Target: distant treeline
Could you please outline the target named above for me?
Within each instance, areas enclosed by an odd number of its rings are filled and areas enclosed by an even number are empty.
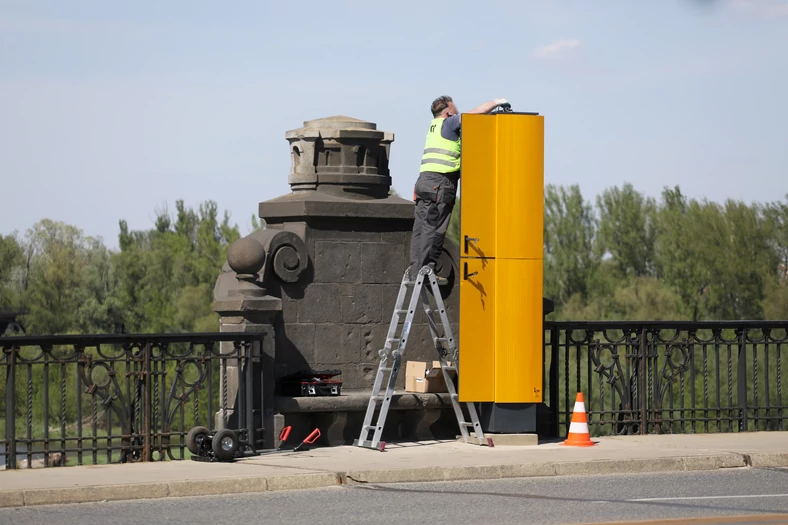
[[[577,320],[694,320],[788,319],[788,195],[781,201],[750,205],[731,199],[722,204],[686,198],[678,187],[665,189],[659,200],[645,197],[628,184],[605,191],[592,202],[585,200],[577,186],[563,187],[548,185],[545,189],[544,243],[544,295],[555,302],[556,310],[548,319]],[[449,236],[459,241],[459,204],[450,224]]]
[[[119,251],[109,250],[101,241],[85,235],[77,227],[46,219],[36,224],[22,236],[15,234],[0,237],[0,310],[27,312],[21,319],[27,334],[112,333],[123,327],[127,332],[167,332],[218,331],[218,316],[212,311],[213,287],[224,263],[229,245],[240,236],[238,226],[230,224],[228,213],[220,218],[216,203],[209,201],[192,210],[178,200],[174,219],[165,211],[159,212],[153,228],[146,231],[129,231],[126,221],[120,220]]]
[[[627,184],[599,194],[594,204],[584,199],[578,187],[545,187],[545,270],[544,295],[555,302],[556,312],[547,318],[575,320],[654,319],[788,319],[788,200],[749,205],[733,200],[720,204],[686,198],[677,188],[664,190],[659,201],[644,196]],[[129,332],[218,331],[218,316],[212,311],[212,292],[230,244],[241,236],[238,227],[209,200],[194,210],[177,201],[175,215],[160,211],[151,230],[131,232],[123,219],[119,225],[119,250],[115,251],[73,226],[45,218],[23,234],[15,232],[0,236],[0,311],[25,311],[22,322],[28,334],[104,333],[117,331],[121,325]],[[452,219],[449,236],[459,241],[459,205]]]

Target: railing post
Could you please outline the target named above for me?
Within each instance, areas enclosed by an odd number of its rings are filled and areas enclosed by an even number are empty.
[[[552,417],[553,437],[559,437],[560,422],[559,415],[559,368],[558,364],[559,354],[559,331],[557,326],[552,326],[550,330],[550,336],[551,358],[549,373],[550,380],[549,389],[549,394]]]
[[[739,432],[746,432],[748,427],[747,406],[747,387],[746,364],[746,328],[739,328],[737,331],[739,341],[737,371],[737,393],[739,413]]]
[[[151,356],[151,343],[150,340],[143,344],[143,368],[142,372],[143,390],[143,421],[142,425],[143,441],[143,450],[141,456],[141,461],[146,462],[151,461],[152,437],[152,430],[151,426],[152,414]]]
[[[246,398],[245,403],[246,410],[245,417],[249,443],[253,446],[251,447],[256,450],[255,444],[257,441],[254,422],[254,380],[253,371],[254,363],[258,361],[258,355],[259,348],[256,341],[246,341],[243,347],[246,355],[246,365],[245,369],[244,392]],[[241,416],[239,413],[239,429],[241,425],[240,420]]]
[[[647,426],[648,422],[647,409],[647,398],[648,390],[646,386],[647,365],[646,360],[647,360],[646,341],[647,334],[646,327],[642,325],[640,332],[640,341],[638,371],[637,383],[638,387],[637,389],[640,403],[641,421],[639,432],[642,435],[647,434]]]
[[[16,410],[15,403],[16,394],[15,389],[15,367],[17,347],[11,346],[8,361],[6,383],[6,433],[5,431],[7,445],[6,452],[6,469],[17,469],[16,458],[15,419],[15,414]]]

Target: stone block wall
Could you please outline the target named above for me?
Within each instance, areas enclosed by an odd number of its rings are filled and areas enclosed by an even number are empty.
[[[315,270],[309,278],[293,284],[281,283],[282,312],[281,321],[276,324],[277,356],[277,378],[307,368],[318,370],[337,369],[342,371],[343,389],[350,390],[371,388],[379,362],[378,351],[383,348],[403,275],[409,259],[411,220],[366,221],[366,231],[353,231],[359,222],[335,219],[302,224],[309,259],[309,266]],[[403,360],[432,360],[437,358],[423,311],[417,309]],[[446,292],[444,299],[454,335],[458,341],[458,293]],[[398,376],[398,388],[404,388],[404,368]],[[268,227],[290,229],[297,225],[288,223]],[[447,240],[447,253],[457,247]],[[442,264],[449,265],[450,257],[446,252]]]

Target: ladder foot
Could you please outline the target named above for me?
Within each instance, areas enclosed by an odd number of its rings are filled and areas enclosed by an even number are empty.
[[[374,450],[384,451],[386,443],[381,441],[381,442],[376,443],[370,440],[361,440],[357,439],[353,441],[353,445],[358,447],[371,449]]]

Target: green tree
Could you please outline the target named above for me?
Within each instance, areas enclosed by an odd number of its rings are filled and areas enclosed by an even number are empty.
[[[267,228],[267,224],[265,219],[259,218],[253,214],[251,216],[251,222],[252,232]]]
[[[711,281],[713,272],[706,263],[707,257],[703,249],[704,235],[701,218],[701,206],[695,201],[689,201],[681,192],[679,188],[667,189],[662,192],[662,203],[657,215],[657,237],[655,242],[657,275],[679,295],[684,309],[691,320],[699,320],[705,311],[706,289]]]
[[[0,310],[5,309],[15,309],[19,307],[20,295],[20,279],[23,260],[24,262],[23,250],[16,237],[16,234],[6,235],[0,235]]]
[[[110,333],[115,331],[115,326],[123,320],[123,306],[119,298],[120,282],[115,255],[98,239],[86,238],[85,264],[82,270],[82,284],[78,293],[78,302],[76,306],[76,329],[82,333]]]
[[[589,281],[599,265],[599,261],[593,250],[596,222],[591,205],[584,200],[577,184],[567,189],[549,185],[545,189],[544,242],[545,296],[553,300],[558,308],[577,293],[583,302],[588,299],[589,293]]]
[[[25,264],[23,280],[24,292],[24,306],[28,313],[23,319],[30,334],[60,334],[73,331],[77,324],[77,307],[82,285],[82,272],[86,264],[86,246],[85,239],[81,231],[75,227],[45,218],[31,228],[25,236]]]
[[[614,293],[615,312],[614,317],[621,319],[648,320],[679,320],[683,318],[680,300],[677,294],[663,285],[660,281],[653,277],[644,276],[633,278],[629,283],[617,288]]]
[[[769,242],[776,255],[778,267],[774,269],[780,274],[785,275],[788,271],[788,193],[785,197],[785,202],[776,202],[768,203],[764,209],[764,214],[765,226],[768,230]]]
[[[767,272],[764,284],[765,291],[764,302],[764,316],[768,319],[788,319],[788,195],[785,195],[785,201],[768,203],[765,207],[764,212],[765,227],[768,232],[768,241],[775,254],[775,267],[772,272]]]
[[[599,256],[610,254],[616,272],[622,277],[638,277],[654,274],[654,248],[656,235],[655,220],[656,202],[652,199],[646,199],[631,186],[628,182],[620,189],[616,187],[605,191],[597,198],[597,206],[599,210],[599,222],[597,252]]]
[[[220,221],[216,202],[210,201],[201,204],[196,211],[185,206],[183,201],[177,201],[174,222],[166,210],[159,211],[154,228],[148,231],[129,231],[126,221],[121,221],[119,243],[121,250],[117,262],[120,272],[120,297],[124,312],[124,323],[128,331],[158,332],[213,331],[218,330],[218,316],[212,310],[212,290],[226,257],[229,245],[240,237],[237,226],[231,225],[227,212]]]
[[[714,272],[714,279],[709,302],[709,316],[718,319],[759,319],[763,317],[763,305],[766,276],[773,275],[778,265],[777,255],[770,244],[761,208],[757,205],[749,206],[741,202],[728,200],[724,207],[714,204],[706,204],[708,215],[713,222],[707,229],[717,235],[712,246],[706,246],[706,253],[711,256],[707,262]],[[705,236],[707,244],[713,237]]]
[[[705,201],[687,200],[676,187],[663,191],[663,205],[658,214],[657,261],[658,275],[679,295],[689,317],[694,320],[706,319],[762,318],[765,279],[778,264],[771,244],[760,208],[729,200],[723,206]]]

